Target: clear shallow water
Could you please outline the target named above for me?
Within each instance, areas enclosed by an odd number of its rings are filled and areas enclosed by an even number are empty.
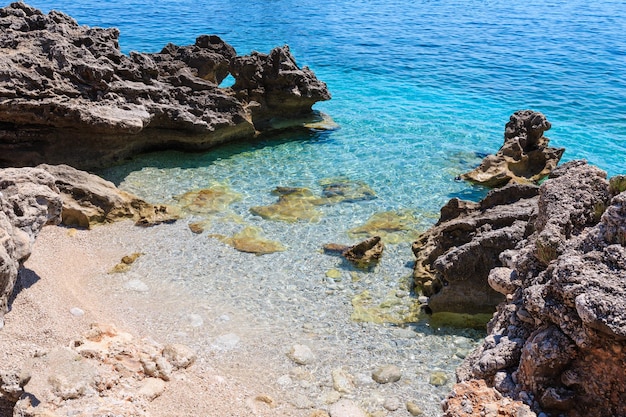
[[[156,52],[168,42],[190,44],[200,33],[218,34],[244,55],[252,50],[267,52],[274,46],[289,44],[299,64],[310,66],[328,85],[334,99],[314,107],[332,116],[342,129],[330,132],[290,131],[249,144],[227,145],[205,154],[162,153],[140,156],[123,166],[104,171],[104,175],[128,190],[154,202],[173,202],[176,195],[216,183],[226,185],[243,196],[230,207],[238,221],[213,222],[210,232],[231,235],[248,224],[260,227],[265,235],[286,244],[289,251],[273,256],[282,274],[292,274],[303,281],[325,282],[324,271],[331,267],[345,267],[336,259],[327,257],[308,264],[304,259],[318,256],[323,242],[351,242],[345,231],[366,221],[374,212],[411,209],[422,228],[435,221],[440,206],[453,196],[479,198],[485,191],[453,180],[455,176],[477,165],[480,154],[494,152],[501,146],[504,126],[512,112],[528,107],[545,113],[554,126],[547,134],[553,146],[568,148],[563,159],[585,158],[611,174],[626,173],[626,3],[616,0],[584,1],[405,1],[232,1],[87,1],[71,2],[35,0],[29,3],[46,11],[55,8],[72,15],[79,23],[95,26],[120,27],[122,50]],[[288,224],[263,220],[249,212],[249,207],[276,202],[270,191],[277,186],[305,186],[319,194],[321,179],[343,177],[367,183],[378,194],[376,200],[323,207],[320,222]],[[389,246],[384,263],[372,275],[371,280],[399,281],[410,275],[411,254],[408,242]],[[267,261],[241,255],[251,270]],[[347,284],[346,303],[352,294]]]

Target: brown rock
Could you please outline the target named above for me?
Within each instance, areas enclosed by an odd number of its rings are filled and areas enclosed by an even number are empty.
[[[429,306],[433,312],[475,313],[492,313],[504,297],[489,286],[488,277],[492,268],[504,266],[499,257],[504,250],[514,248],[517,244],[530,234],[529,221],[536,213],[538,187],[533,185],[512,184],[492,191],[479,203],[465,202],[454,198],[442,208],[442,215],[437,224],[423,234],[413,244],[412,248],[416,258],[414,269],[414,284],[429,298]]]
[[[550,173],[557,165],[565,150],[564,148],[552,148],[548,147],[549,138],[543,136],[543,132],[550,129],[551,125],[543,114],[530,110],[514,112],[505,128],[504,143],[496,154],[487,156],[477,168],[470,172],[461,175],[460,178],[471,182],[489,187],[500,187],[510,182],[527,183],[536,183]]]
[[[359,268],[366,269],[370,268],[376,265],[382,256],[384,248],[384,244],[379,236],[374,236],[344,250],[341,254],[344,258],[351,262]]]
[[[444,417],[472,417],[476,416],[493,417],[535,417],[536,415],[527,405],[519,401],[514,401],[508,398],[504,397],[496,390],[487,386],[484,380],[471,380],[456,384],[448,398],[443,403]]]
[[[175,221],[179,216],[178,211],[174,208],[162,205],[152,205],[127,192],[120,190],[112,183],[92,174],[78,170],[66,165],[59,165],[55,166],[43,164],[37,167],[44,170],[53,176],[56,185],[60,191],[63,200],[62,221],[63,225],[89,228],[95,224],[108,223],[118,220],[129,219],[135,220],[137,225],[146,226]]]

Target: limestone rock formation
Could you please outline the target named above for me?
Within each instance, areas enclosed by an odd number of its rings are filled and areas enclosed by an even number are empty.
[[[535,183],[544,178],[556,167],[564,152],[565,148],[554,148],[548,147],[549,139],[542,134],[551,128],[551,124],[543,114],[530,110],[514,112],[505,128],[504,143],[495,155],[488,155],[477,168],[460,176],[460,178],[471,182],[489,187],[499,187],[510,182],[527,183]]]
[[[540,188],[537,217],[533,222],[534,232],[516,248],[500,255],[504,266],[490,274],[490,281],[506,283],[497,287],[508,295],[508,302],[502,303],[488,326],[489,335],[478,349],[468,356],[456,373],[459,380],[482,379],[502,393],[526,403],[537,413],[544,412],[548,415],[607,417],[626,414],[626,327],[626,193],[612,194],[604,172],[581,161],[574,161],[557,168]]]
[[[63,202],[62,217],[62,223],[67,226],[89,228],[96,224],[107,223],[123,219],[134,219],[137,225],[146,226],[175,221],[179,216],[179,211],[173,207],[162,205],[152,205],[127,192],[120,190],[112,183],[92,174],[64,165],[50,165],[42,164],[37,167],[46,171],[54,177],[54,181],[61,193]]]
[[[414,268],[414,283],[429,299],[429,307],[433,312],[476,313],[491,313],[504,297],[489,287],[487,279],[491,270],[496,267],[502,266],[499,257],[504,250],[513,248],[530,234],[532,229],[528,221],[536,215],[538,187],[530,184],[511,184],[502,188],[493,190],[478,204],[453,198],[441,210],[441,217],[437,224],[422,234],[412,247],[416,260]]]
[[[469,417],[480,416],[503,417],[536,417],[536,414],[530,410],[528,406],[519,401],[514,401],[509,398],[503,396],[496,390],[486,385],[484,381],[480,380],[473,380],[464,382],[455,385],[453,391],[449,396],[442,404],[444,412],[444,417]]]
[[[24,367],[20,374],[31,376],[28,380],[20,379],[25,392],[18,398],[14,407],[13,416],[116,415],[147,417],[145,405],[163,393],[172,377],[194,363],[196,356],[187,346],[177,344],[164,346],[152,341],[134,339],[130,334],[119,331],[111,325],[95,324],[84,336],[72,341],[69,347],[59,347],[46,352],[41,352]]]
[[[80,26],[71,18],[57,11],[45,14],[23,3],[13,3],[0,10],[0,151],[0,166],[32,166],[42,163],[71,165],[78,168],[90,168],[109,164],[141,151],[162,148],[205,149],[226,141],[253,137],[273,117],[300,117],[310,111],[313,103],[331,98],[325,86],[308,68],[298,68],[287,47],[277,48],[267,55],[258,53],[238,58],[233,48],[216,36],[199,36],[194,45],[181,47],[169,44],[159,53],[150,54],[134,53],[123,55],[118,46],[119,30]],[[229,72],[237,81],[232,88],[219,88],[219,84]]]
[[[12,293],[17,277],[19,268],[30,256],[32,244],[43,226],[47,224],[52,224],[60,222],[61,206],[61,198],[54,182],[54,178],[43,170],[30,168],[8,168],[0,170],[0,329],[3,323],[3,315],[7,311],[9,298]]]

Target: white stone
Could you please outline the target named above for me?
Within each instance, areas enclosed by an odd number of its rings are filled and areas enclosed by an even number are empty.
[[[191,326],[196,328],[202,326],[204,322],[203,319],[200,315],[196,314],[189,314],[187,317]]]
[[[367,417],[366,413],[352,401],[347,399],[342,399],[336,403],[331,406],[329,410],[331,417]]]
[[[316,359],[315,355],[310,348],[306,345],[298,344],[292,345],[292,347],[288,355],[295,363],[302,365],[307,365],[313,363]]]
[[[72,315],[77,317],[81,317],[85,314],[83,310],[77,307],[73,307],[69,310]]]

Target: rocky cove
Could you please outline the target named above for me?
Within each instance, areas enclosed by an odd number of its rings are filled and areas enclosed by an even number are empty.
[[[251,226],[211,234],[210,225],[236,215],[224,209],[243,199],[221,184],[177,197],[176,204],[149,204],[92,175],[62,166],[2,170],[2,205],[4,216],[3,293],[8,302],[20,267],[29,256],[33,240],[44,224],[63,221],[67,228],[44,228],[17,286],[13,309],[49,275],[83,277],[66,285],[81,294],[59,309],[55,321],[76,323],[71,339],[57,337],[5,340],[3,346],[21,343],[22,352],[4,352],[13,369],[2,369],[2,397],[15,416],[78,413],[86,415],[332,415],[440,415],[440,400],[453,393],[443,406],[447,415],[623,415],[623,351],[622,307],[624,256],[623,182],[579,161],[554,169],[563,151],[548,148],[543,132],[551,127],[543,115],[530,111],[516,113],[507,124],[503,149],[481,165],[496,168],[490,186],[508,183],[477,203],[453,199],[442,209],[438,225],[418,236],[418,222],[408,214],[380,214],[353,231],[355,238],[382,235],[383,254],[375,267],[357,268],[322,253],[322,242],[304,242],[285,251]],[[209,146],[226,139],[249,138],[270,127],[273,117],[301,118],[315,101],[327,98],[311,72],[299,73],[287,49],[236,59],[221,40],[201,36],[193,47],[168,46],[159,56],[135,56],[135,65],[115,48],[115,31],[79,27],[66,16],[52,13],[47,16],[18,3],[2,11],[3,39],[26,46],[36,38],[26,34],[52,26],[59,49],[88,62],[85,66],[37,70],[37,57],[52,51],[12,54],[4,89],[15,94],[2,102],[7,110],[2,144],[7,166],[67,163],[83,167],[101,166],[139,151],[171,146]],[[266,204],[249,207],[258,216],[282,225],[314,221],[325,211],[376,197],[366,183],[333,180],[319,185],[321,190],[276,187]],[[443,327],[421,313],[417,294],[428,296],[433,318],[446,311],[481,313],[497,310],[483,342],[481,331]],[[202,96],[202,103],[217,102],[205,92],[213,92],[239,109],[240,119],[213,126],[209,121],[232,116],[207,115],[207,105],[183,113],[185,101],[172,106],[169,100]],[[413,284],[394,273],[386,258],[403,252],[400,240],[414,241],[416,294],[410,294]],[[44,106],[38,96],[27,102],[25,91],[55,82],[70,88],[53,88]],[[71,248],[63,255],[92,273],[84,276],[78,267],[63,271],[54,248]],[[216,87],[225,70],[242,74],[231,91]],[[136,337],[103,323],[90,329],[87,321],[106,317]],[[79,148],[94,141],[92,134],[105,139],[93,152]],[[129,85],[150,90],[136,96],[121,94]],[[220,408],[227,392],[236,393],[231,409]],[[3,337],[13,331],[12,310],[7,316]],[[10,85],[24,79],[19,98]],[[101,226],[117,219],[127,219],[150,228],[133,227],[129,220]],[[102,108],[88,106],[98,96],[103,97]],[[303,259],[295,263],[288,253],[301,251]],[[229,245],[247,252],[273,253],[261,256],[236,252]],[[237,70],[232,62],[247,62],[246,70]],[[315,89],[298,84],[303,78],[315,84]],[[540,186],[532,184],[550,173],[550,178]],[[103,42],[84,41],[85,32]],[[102,65],[105,76],[90,76]],[[136,75],[129,78],[116,61]],[[118,107],[140,117],[117,113]],[[467,174],[468,180],[482,182],[481,178]],[[450,372],[457,368],[457,386]],[[53,369],[54,379],[41,370]],[[88,291],[75,289],[79,281]],[[77,32],[83,41],[71,41]]]

